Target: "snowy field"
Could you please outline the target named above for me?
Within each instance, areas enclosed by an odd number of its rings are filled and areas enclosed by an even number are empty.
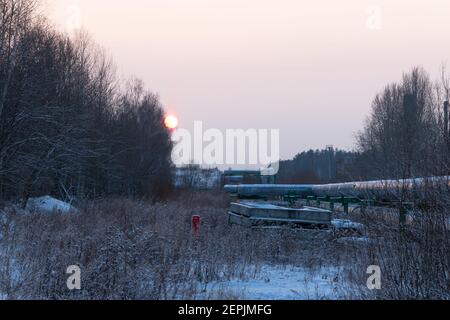
[[[254,300],[334,300],[343,298],[343,289],[350,286],[341,275],[341,269],[333,267],[324,268],[314,271],[303,268],[291,266],[275,266],[265,265],[261,269],[255,276],[250,279],[244,280],[235,280],[219,282],[214,282],[207,285],[203,293],[196,298],[201,299],[231,299]]]

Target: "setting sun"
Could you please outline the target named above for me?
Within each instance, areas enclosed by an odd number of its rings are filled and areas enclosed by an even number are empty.
[[[167,128],[172,130],[177,128],[179,123],[177,117],[173,115],[167,115],[165,118],[164,123],[166,127]]]

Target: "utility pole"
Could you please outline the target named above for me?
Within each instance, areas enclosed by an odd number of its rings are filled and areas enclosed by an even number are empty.
[[[329,183],[333,181],[335,177],[334,178],[333,170],[334,148],[334,146],[333,145],[329,145],[325,148],[328,150],[329,161],[328,176],[328,181]]]

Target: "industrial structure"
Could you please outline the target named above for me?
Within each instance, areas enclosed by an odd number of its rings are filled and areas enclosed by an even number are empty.
[[[276,183],[276,175],[270,174],[265,174],[264,170],[234,170],[230,169],[223,172],[223,180],[225,185],[230,184],[237,184],[235,185],[244,184],[269,184],[271,185]]]
[[[403,194],[403,199],[415,199],[419,200],[423,198],[426,186],[443,187],[445,188],[450,187],[450,176],[444,176],[442,177],[437,177],[391,180],[383,180],[360,182],[337,183],[335,184],[313,185],[308,184],[300,185],[237,185],[225,185],[225,191],[243,197],[275,197],[296,196],[301,198],[314,197],[348,197],[360,199],[364,199],[376,201],[396,201],[400,192]]]
[[[393,180],[384,180],[316,185],[226,185],[224,188],[226,192],[235,196],[239,199],[260,199],[269,200],[280,199],[290,202],[294,202],[298,200],[306,200],[307,206],[314,205],[318,207],[323,203],[328,203],[330,207],[330,211],[333,212],[335,208],[335,204],[339,204],[343,207],[344,212],[348,214],[350,204],[356,204],[363,208],[370,206],[385,206],[399,209],[400,222],[405,223],[407,210],[411,207],[419,204],[426,199],[426,193],[432,188],[434,189],[449,190],[450,186],[450,176],[437,177]]]

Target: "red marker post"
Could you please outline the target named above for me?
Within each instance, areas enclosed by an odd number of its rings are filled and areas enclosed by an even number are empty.
[[[195,216],[192,216],[192,234],[195,236],[193,237],[197,237],[199,236],[201,221],[201,217],[197,215],[193,215]]]

